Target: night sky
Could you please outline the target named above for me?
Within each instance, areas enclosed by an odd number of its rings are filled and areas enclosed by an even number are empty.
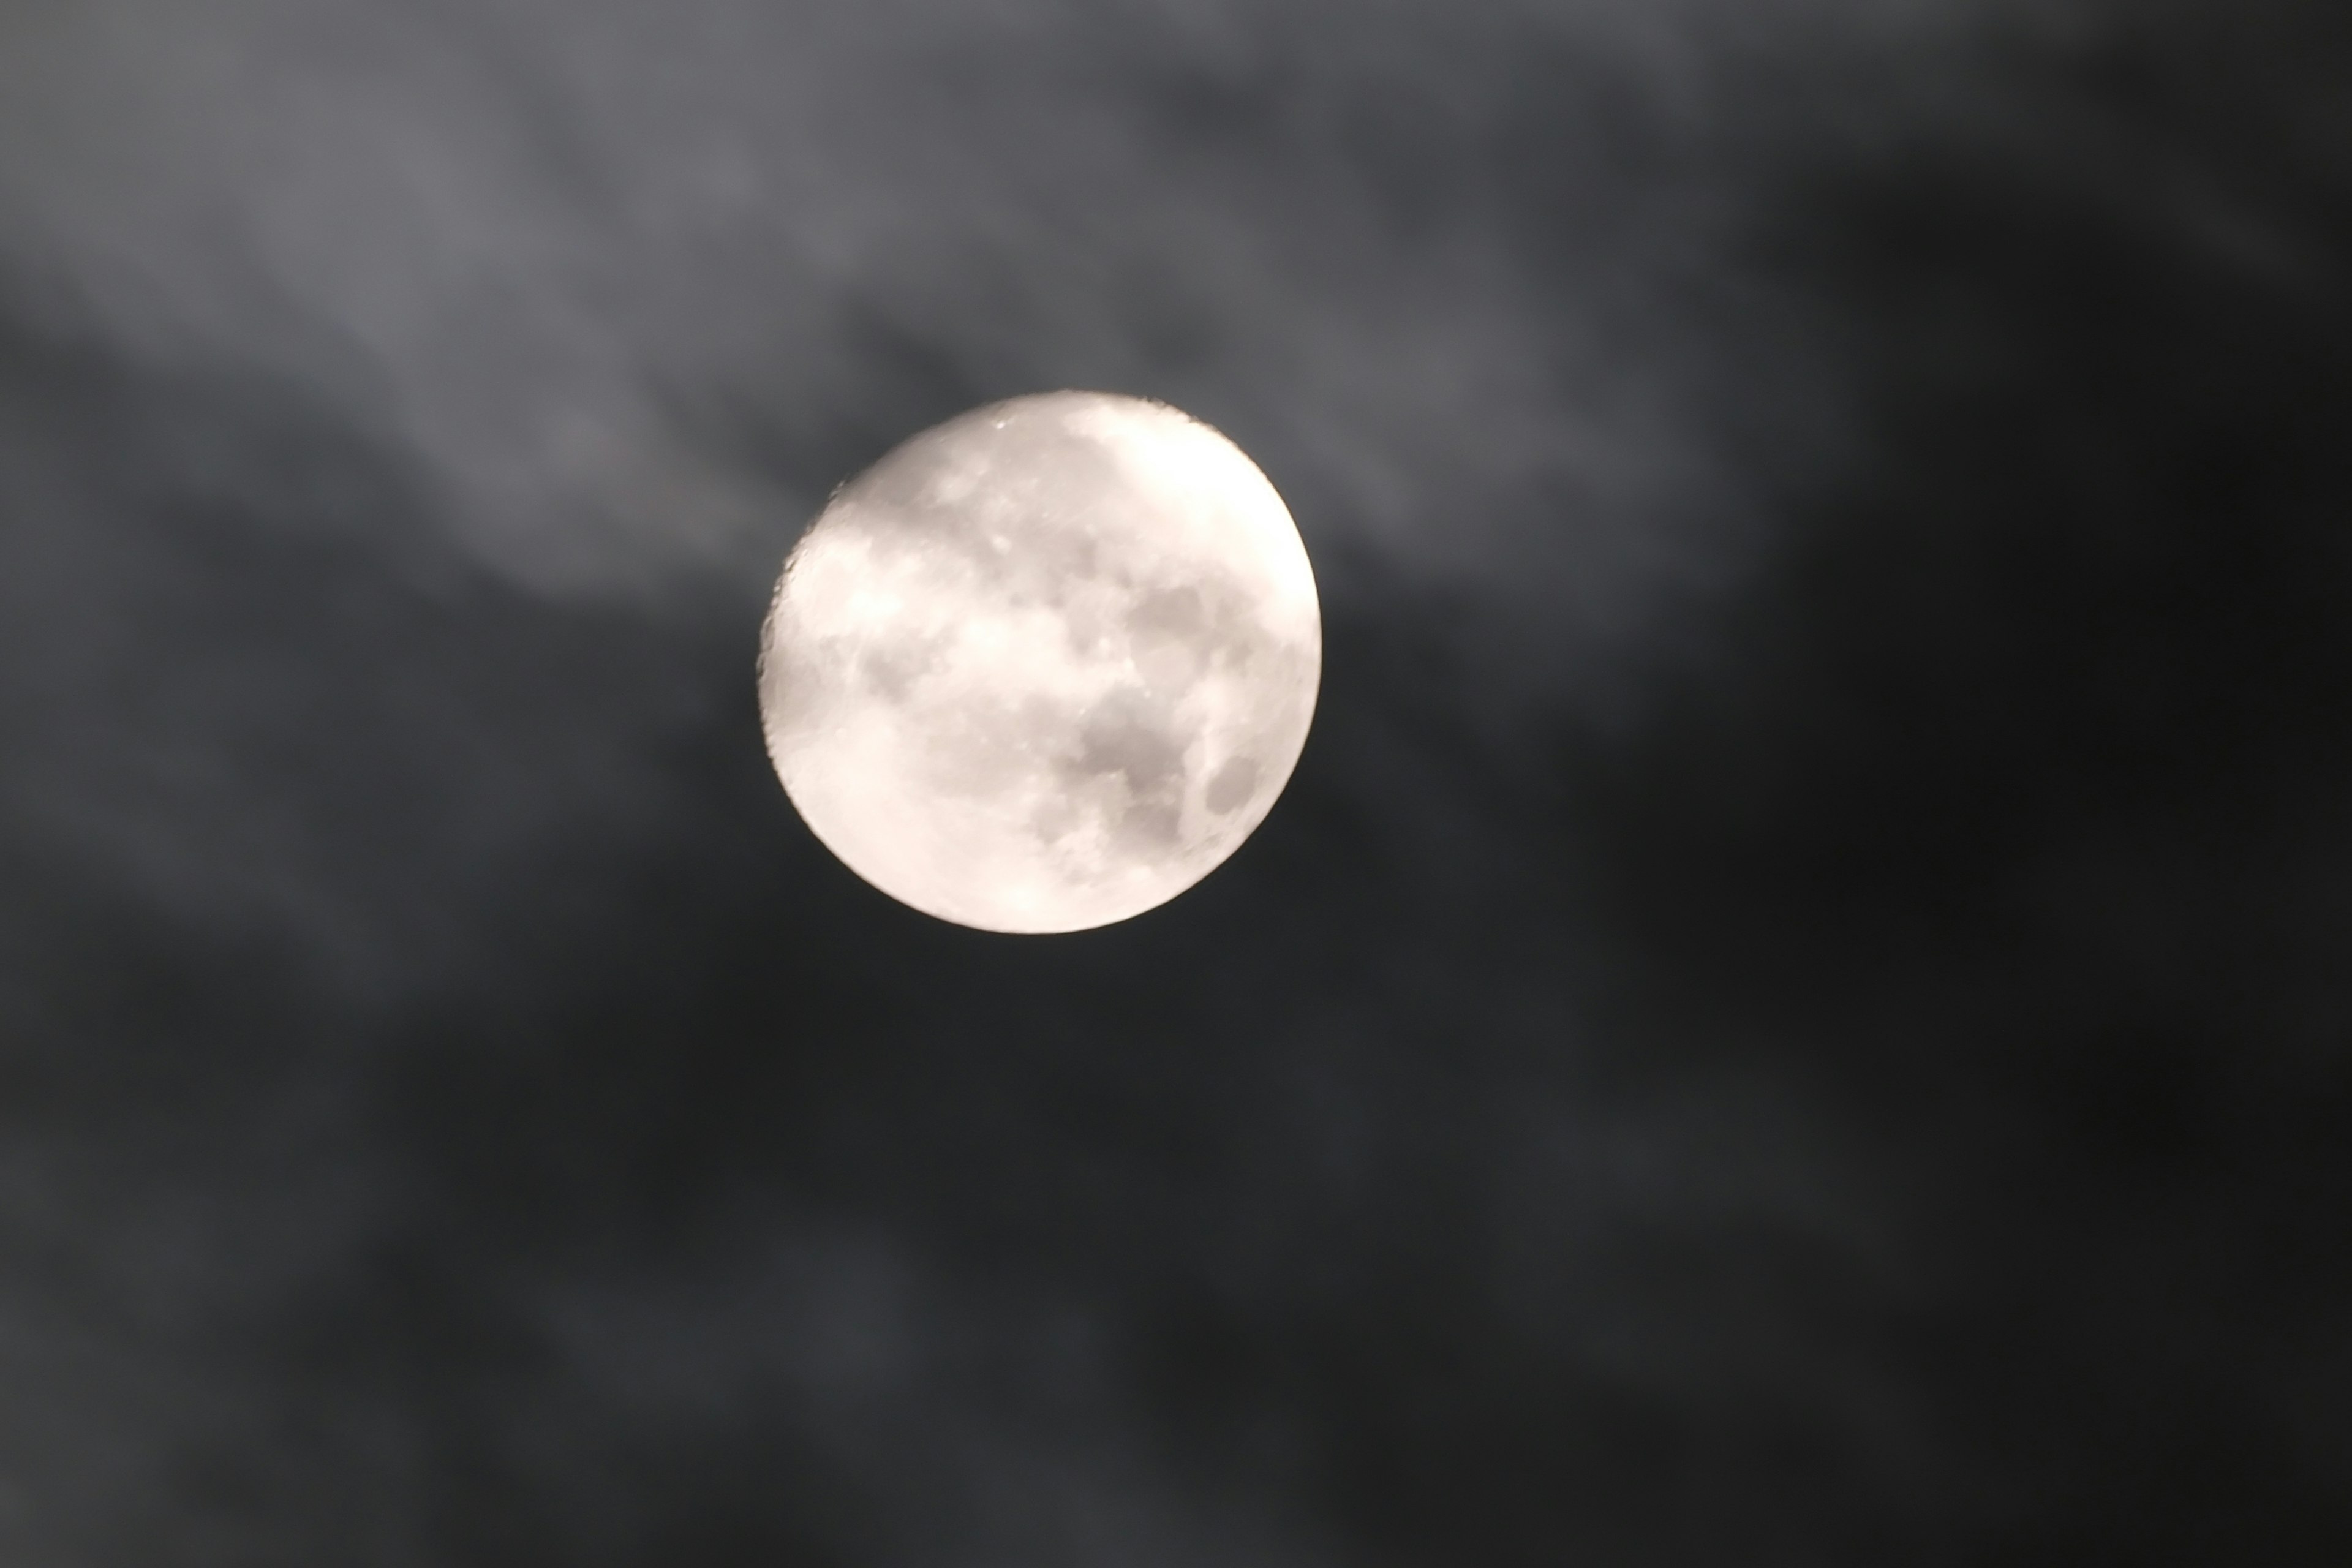
[[[2352,9],[2325,0],[0,0],[0,1563],[9,1568],[1527,1568],[2347,1563],[2352,1540]],[[986,936],[902,909],[840,867],[800,825],[763,755],[751,668],[776,568],[830,490],[913,431],[990,399],[1070,385],[1160,396],[1223,429],[1282,489],[1315,558],[1327,624],[1321,704],[1298,773],[1257,836],[1192,893],[1126,924],[1061,938]]]

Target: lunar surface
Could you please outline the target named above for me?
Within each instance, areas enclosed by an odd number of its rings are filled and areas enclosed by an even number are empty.
[[[1319,606],[1307,555],[1286,508],[1264,474],[1223,436],[1171,407],[1130,397],[1069,391],[1013,399],[973,411],[910,438],[839,491],[787,560],[763,636],[760,692],[770,753],[789,796],[820,840],[865,879],[912,907],[949,921],[993,931],[1039,933],[1095,928],[1153,909],[1191,887],[1232,854],[1265,817],[1300,756],[1315,705],[1322,660]]]

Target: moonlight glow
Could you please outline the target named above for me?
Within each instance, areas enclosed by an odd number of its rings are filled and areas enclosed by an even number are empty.
[[[1267,815],[1303,749],[1320,676],[1320,621],[1313,574],[1285,504],[1255,465],[1220,434],[1166,405],[1108,395],[1057,392],[980,408],[911,438],[840,490],[787,560],[763,637],[760,690],[770,752],[785,789],[816,836],[861,877],[914,908],[964,925],[1011,932],[1065,931],[1117,922],[1173,899],[1226,859]]]

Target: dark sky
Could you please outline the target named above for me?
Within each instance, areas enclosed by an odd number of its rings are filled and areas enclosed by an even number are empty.
[[[0,1562],[14,1568],[1401,1568],[2347,1563],[2352,1552],[2352,11],[2310,0],[0,0]],[[1316,559],[1328,623],[1322,707],[1297,775],[1259,835],[1194,892],[1129,924],[1061,939],[986,937],[901,909],[842,869],[800,826],[763,757],[751,679],[758,621],[782,555],[829,489],[917,428],[993,397],[1069,385],[1161,396],[1223,428],[1284,489]]]

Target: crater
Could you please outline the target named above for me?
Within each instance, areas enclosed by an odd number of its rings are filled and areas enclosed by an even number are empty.
[[[1248,801],[1254,795],[1259,776],[1258,764],[1253,757],[1238,755],[1230,759],[1219,768],[1207,785],[1203,803],[1211,812],[1219,815],[1228,814]]]

